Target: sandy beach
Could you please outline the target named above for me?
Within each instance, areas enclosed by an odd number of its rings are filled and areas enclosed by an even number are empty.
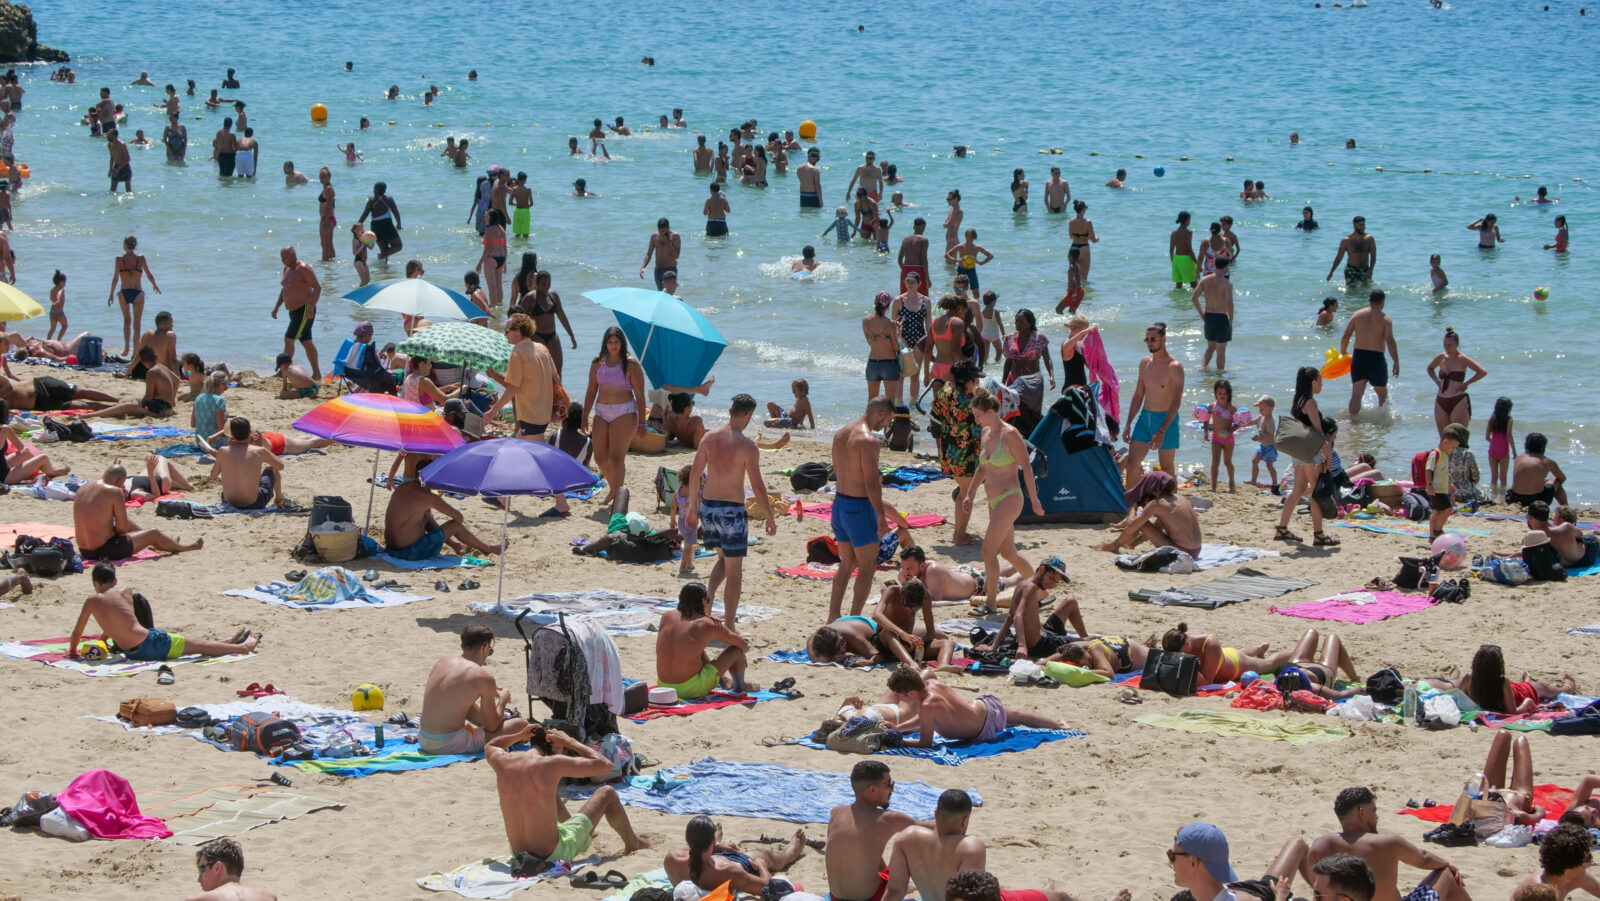
[[[1007,889],[1036,888],[1047,878],[1085,901],[1128,887],[1140,901],[1164,900],[1176,890],[1161,856],[1179,825],[1197,817],[1223,826],[1240,876],[1258,876],[1285,839],[1334,830],[1333,796],[1347,785],[1369,785],[1377,792],[1383,827],[1419,843],[1431,823],[1392,814],[1410,799],[1450,802],[1484,761],[1490,729],[1431,731],[1379,723],[1350,723],[1349,738],[1307,746],[1176,732],[1135,723],[1139,714],[1231,710],[1223,698],[1176,699],[1146,692],[1141,706],[1119,705],[1113,685],[1051,690],[1013,686],[998,678],[952,676],[954,684],[980,686],[1016,706],[1059,715],[1088,737],[952,766],[888,757],[895,778],[982,792],[970,829],[987,840],[989,866]],[[485,586],[391,609],[301,612],[220,594],[283,577],[306,520],[287,516],[172,522],[144,508],[131,515],[185,541],[204,536],[205,550],[122,567],[120,581],[152,598],[159,625],[190,635],[223,638],[245,625],[266,635],[254,658],[177,670],[176,685],[158,688],[153,675],[94,678],[25,661],[0,659],[0,802],[11,803],[24,789],[58,791],[85,769],[111,768],[143,793],[194,781],[247,784],[274,771],[256,757],[221,752],[184,737],[139,734],[83,717],[114,714],[121,699],[154,694],[184,705],[233,701],[236,688],[270,681],[305,702],[346,708],[352,687],[370,681],[386,690],[387,714],[419,711],[423,679],[435,659],[457,652],[457,631],[475,618],[463,604],[494,597],[493,569],[471,572]],[[415,879],[506,850],[492,773],[482,761],[356,780],[289,772],[298,790],[347,805],[244,832],[245,881],[290,899],[427,897]],[[1181,576],[1122,573],[1094,548],[1104,531],[1090,526],[1022,526],[1018,546],[1030,561],[1061,554],[1091,631],[1143,639],[1183,620],[1234,645],[1290,646],[1310,622],[1269,613],[1271,604],[1316,600],[1395,573],[1394,555],[1418,551],[1418,539],[1339,529],[1344,546],[1329,551],[1269,542],[1277,499],[1248,488],[1221,495],[1202,519],[1206,540],[1288,551],[1252,565],[1266,572],[1318,580],[1314,589],[1205,611],[1129,601],[1129,589],[1189,585],[1228,574],[1234,567]],[[1510,589],[1476,582],[1471,600],[1364,626],[1338,626],[1361,674],[1392,665],[1408,677],[1463,670],[1480,642],[1504,646],[1508,673],[1555,681],[1569,671],[1586,694],[1600,687],[1595,641],[1562,631],[1597,620],[1596,589],[1583,580]],[[794,746],[763,747],[761,737],[805,735],[849,694],[879,694],[886,674],[760,662],[750,672],[762,685],[793,675],[806,697],[623,726],[638,751],[672,766],[707,757],[846,772],[856,759]],[[142,841],[70,843],[29,831],[0,834],[0,896],[110,899],[184,896],[197,891],[192,847]],[[674,565],[632,566],[572,557],[569,540],[603,533],[604,513],[594,502],[575,502],[571,520],[533,519],[547,501],[515,501],[505,594],[602,588],[675,598],[681,584]],[[788,517],[749,554],[743,603],[783,608],[783,615],[745,629],[758,655],[800,645],[826,613],[827,583],[779,579],[770,571],[805,560],[804,540],[828,532],[825,521]],[[0,611],[0,639],[66,636],[91,583],[87,574],[47,579]],[[304,505],[316,494],[343,495],[359,512],[365,507],[372,452],[338,446],[286,463],[286,492]],[[1503,897],[1537,865],[1537,847],[1446,849],[1475,897]],[[1589,739],[1532,734],[1536,781],[1571,786],[1594,765]],[[51,457],[92,479],[117,456],[138,473],[145,454],[173,439],[48,446]],[[275,400],[276,379],[227,392],[230,412],[284,432],[314,402]],[[630,818],[658,847],[604,863],[629,875],[658,868],[664,851],[682,844],[685,818],[629,808]],[[524,705],[523,654],[509,620],[486,618],[500,638],[489,667]],[[639,509],[661,526],[650,481],[657,465],[682,466],[688,455],[630,456],[628,482]],[[0,500],[6,522],[72,523],[70,504],[10,496]],[[950,481],[884,493],[902,512],[950,514]],[[802,440],[761,457],[769,488],[790,490],[779,469],[826,457],[825,446]],[[653,637],[619,639],[625,675],[653,681]],[[1494,536],[1469,538],[1470,553],[1517,546],[1518,523],[1454,520]],[[918,531],[917,541],[944,559],[978,563],[977,549],[952,547],[949,524]],[[792,824],[722,817],[729,840],[792,834]],[[499,512],[475,498],[456,502],[480,536],[499,531]],[[789,874],[809,891],[825,891],[823,857],[812,851]],[[178,463],[198,488],[193,500],[214,501],[218,489],[191,458]],[[458,583],[467,570],[394,575],[428,595],[435,577]],[[584,896],[558,879],[519,897]],[[609,858],[621,852],[615,833],[602,828],[594,849]],[[112,385],[110,376],[82,375],[85,386]],[[373,521],[381,525],[384,494],[380,489]],[[188,424],[186,402],[172,424]],[[946,606],[940,619],[968,613]]]

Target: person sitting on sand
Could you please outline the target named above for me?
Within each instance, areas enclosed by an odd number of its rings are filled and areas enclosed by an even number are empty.
[[[285,353],[280,353],[275,360],[275,373],[283,380],[278,399],[301,398],[315,398],[318,393],[318,384],[304,368],[294,363],[294,357]]]
[[[1577,513],[1571,506],[1559,506],[1555,524],[1551,523],[1551,513],[1549,504],[1543,501],[1536,501],[1527,506],[1526,521],[1529,530],[1540,531],[1549,536],[1551,545],[1556,548],[1563,566],[1569,569],[1584,569],[1593,565],[1600,556],[1600,536],[1592,532],[1585,533],[1578,525]]]
[[[1592,854],[1592,841],[1589,831],[1577,825],[1563,824],[1541,838],[1539,852],[1540,872],[1525,879],[1518,887],[1519,895],[1524,887],[1540,885],[1547,886],[1554,890],[1556,901],[1563,901],[1572,892],[1581,889],[1592,895],[1600,896],[1600,882],[1591,870]]]
[[[725,884],[734,892],[763,897],[776,872],[783,872],[804,854],[807,839],[803,829],[798,829],[781,851],[758,849],[746,853],[737,844],[723,841],[721,828],[709,816],[694,816],[686,826],[685,837],[688,847],[672,850],[665,857],[664,866],[669,881],[675,886],[687,880],[706,892]]]
[[[128,517],[124,484],[127,479],[126,470],[118,460],[106,469],[101,479],[80,486],[73,500],[74,535],[81,556],[87,560],[124,560],[149,547],[169,554],[202,549],[204,540],[200,539],[189,545],[182,544],[157,529],[141,529]]]
[[[1016,584],[1006,617],[992,639],[979,646],[979,650],[996,650],[1014,626],[1016,630],[1017,649],[1025,649],[1029,658],[1048,657],[1070,640],[1064,633],[1069,620],[1079,637],[1088,635],[1076,598],[1068,597],[1061,601],[1046,620],[1039,617],[1040,605],[1057,586],[1069,581],[1064,561],[1057,555],[1043,560],[1030,577]]]
[[[630,492],[627,486],[620,486],[612,500],[606,534],[585,544],[572,546],[572,554],[580,556],[598,556],[603,552],[609,560],[626,563],[651,564],[673,559],[683,552],[683,540],[678,530],[673,528],[657,531],[651,528],[647,517],[642,514],[629,511]]]
[[[252,653],[263,635],[243,628],[228,642],[188,638],[141,623],[135,611],[134,593],[129,589],[118,586],[115,566],[102,560],[93,567],[91,578],[95,592],[85,600],[69,640],[68,655],[76,659],[79,655],[79,644],[91,616],[104,636],[112,641],[130,660],[145,661],[173,660],[190,654],[211,657]]]
[[[0,425],[0,485],[14,485],[41,475],[48,479],[70,474],[70,467],[56,467],[47,455],[39,453],[38,449],[25,443],[10,425]],[[10,408],[4,400],[0,400],[0,424],[10,421]]]
[[[562,779],[584,780],[608,777],[616,766],[597,750],[563,732],[531,723],[518,732],[491,739],[485,750],[485,759],[494,773],[507,837],[512,855],[530,855],[542,862],[576,861],[590,848],[599,819],[604,818],[624,842],[624,855],[652,846],[650,840],[635,834],[616,790],[607,784],[597,788],[576,814],[562,819],[566,809],[557,792]],[[511,745],[527,742],[532,750],[514,754],[507,750]]]
[[[701,417],[694,414],[694,397],[687,393],[674,393],[669,396],[669,408],[664,420],[664,430],[670,442],[692,449],[697,449],[700,441],[705,436],[706,428]]]
[[[703,698],[724,684],[735,693],[756,690],[756,686],[745,683],[747,641],[712,614],[706,585],[693,581],[680,590],[677,609],[663,613],[658,626],[656,645],[657,685],[675,690],[680,700]],[[714,659],[708,651],[711,641],[718,641],[726,645]]]
[[[982,567],[968,564],[950,565],[928,560],[925,549],[916,545],[902,547],[902,556],[898,578],[902,585],[912,578],[921,580],[927,588],[932,603],[968,601],[985,594],[985,575]],[[1007,566],[1002,572],[1002,589],[1015,587],[1020,580],[1014,572],[1006,573]]]
[[[1336,797],[1333,809],[1339,823],[1340,831],[1319,836],[1310,845],[1304,866],[1309,867],[1337,855],[1353,855],[1365,862],[1372,872],[1376,886],[1369,901],[1469,901],[1457,868],[1424,847],[1418,847],[1399,835],[1380,833],[1377,828],[1378,813],[1373,792],[1367,786],[1345,788]],[[1401,863],[1414,868],[1431,871],[1416,887],[1403,895],[1398,889],[1398,868]]]
[[[432,491],[421,485],[417,475],[419,467],[437,458],[412,454],[406,457],[403,476],[396,480],[400,483],[393,489],[385,515],[385,544],[388,554],[402,560],[416,561],[429,559],[439,554],[447,542],[458,554],[470,550],[489,555],[504,553],[504,544],[491,545],[481,540],[465,525],[462,513]],[[442,525],[434,519],[434,513],[446,517]]]
[[[223,395],[227,388],[227,375],[220,372],[203,375],[203,391],[190,398],[193,402],[191,413],[191,428],[197,436],[202,437],[224,433],[227,428],[226,401]]]
[[[1119,636],[1100,636],[1093,639],[1071,642],[1060,647],[1047,661],[1060,661],[1084,668],[1110,679],[1125,673],[1142,673],[1150,650],[1144,645]]]
[[[522,732],[528,725],[526,718],[505,716],[511,692],[499,686],[486,664],[494,649],[494,633],[486,625],[474,623],[463,627],[460,636],[461,654],[440,659],[431,669],[424,690],[419,733],[419,747],[425,754],[459,754],[472,755],[482,752],[490,739]]]
[[[241,510],[259,510],[271,505],[282,507],[289,504],[282,491],[281,478],[283,463],[268,448],[251,443],[252,426],[244,417],[235,417],[229,421],[230,444],[215,451],[215,460],[210,474],[212,478],[220,477],[222,485],[221,500]]]
[[[986,847],[982,838],[967,833],[973,807],[970,795],[959,788],[942,791],[937,801],[932,828],[920,825],[910,826],[897,836],[889,863],[888,885],[880,901],[903,901],[913,880],[923,901],[946,901],[945,888],[953,875],[962,870],[982,870],[986,864]]]
[[[993,694],[982,694],[974,699],[959,697],[954,689],[939,680],[935,670],[920,672],[915,668],[901,663],[889,676],[888,689],[897,705],[902,705],[920,733],[914,747],[931,748],[936,735],[955,740],[991,741],[1001,730],[1014,726],[1024,726],[1043,729],[1066,729],[1067,724],[1059,720],[1025,711],[1010,710]],[[902,728],[907,728],[907,717],[902,717]]]
[[[895,785],[888,764],[871,759],[855,762],[850,774],[853,802],[831,809],[827,828],[825,859],[828,889],[835,901],[878,900],[887,887],[888,869],[883,855],[888,841],[912,825],[927,825],[902,812],[888,809]]]
[[[1560,686],[1529,679],[1525,670],[1522,681],[1511,681],[1506,675],[1502,649],[1498,645],[1484,644],[1475,652],[1469,671],[1455,685],[1483,710],[1503,714],[1524,714],[1536,711],[1540,703],[1552,700],[1563,691],[1573,693],[1577,690],[1571,675],[1564,675]]]
[[[237,842],[225,837],[211,840],[200,847],[196,853],[196,864],[199,870],[198,880],[203,890],[200,894],[191,896],[186,901],[276,901],[277,896],[271,892],[243,885],[241,881],[244,864],[242,850]]]
[[[83,414],[81,418],[100,417],[151,416],[162,417],[169,416],[175,407],[180,380],[172,370],[157,361],[157,354],[153,347],[146,345],[138,349],[137,357],[146,367],[144,396],[138,401],[124,402]]]
[[[1304,689],[1328,700],[1341,700],[1363,692],[1365,686],[1342,690],[1335,689],[1336,677],[1342,671],[1349,680],[1355,682],[1363,681],[1354,669],[1352,660],[1339,635],[1329,633],[1324,644],[1317,629],[1308,629],[1291,652],[1287,661],[1274,667],[1280,658],[1277,654],[1265,659],[1255,659],[1241,654],[1241,663],[1261,673],[1276,669],[1276,688],[1287,697],[1292,692]],[[1324,647],[1320,659],[1316,654],[1319,643]]]
[[[1201,552],[1202,538],[1198,516],[1189,501],[1177,492],[1177,484],[1173,476],[1164,471],[1156,470],[1147,474],[1128,492],[1130,516],[1118,525],[1122,530],[1116,538],[1097,546],[1099,550],[1119,554],[1123,548],[1135,548],[1143,541],[1149,541],[1153,547],[1174,547],[1198,560]]]
[[[880,625],[874,620],[860,615],[846,615],[820,628],[808,639],[806,650],[814,663],[840,663],[845,666],[867,668],[894,658],[893,654],[886,652],[879,640]]]
[[[797,379],[790,385],[795,400],[790,410],[786,414],[776,402],[767,402],[769,418],[764,421],[764,427],[790,429],[815,429],[816,423],[809,399],[809,385],[805,379]]]
[[[1190,636],[1187,622],[1180,622],[1176,628],[1165,633],[1161,640],[1163,651],[1187,653],[1199,657],[1199,685],[1234,682],[1247,670],[1260,674],[1275,672],[1294,658],[1292,651],[1281,651],[1268,656],[1266,643],[1243,649],[1224,647],[1216,636],[1208,634]]]
[[[116,396],[97,390],[79,387],[52,377],[43,376],[30,379],[0,378],[0,400],[5,400],[13,410],[24,411],[48,412],[76,408],[96,409],[116,404],[119,400]]]
[[[1165,852],[1173,872],[1175,884],[1189,891],[1195,899],[1213,899],[1217,901],[1235,901],[1235,896],[1227,885],[1239,880],[1229,860],[1229,846],[1225,835],[1219,827],[1206,822],[1194,821],[1186,824],[1177,832],[1172,847]]]
[[[872,617],[878,628],[877,645],[904,663],[915,665],[922,660],[935,660],[939,666],[949,665],[954,651],[954,642],[936,627],[932,613],[932,605],[927,603],[927,589],[920,580],[912,579],[903,584],[889,581],[882,589]],[[918,610],[922,615],[922,624],[916,622]]]

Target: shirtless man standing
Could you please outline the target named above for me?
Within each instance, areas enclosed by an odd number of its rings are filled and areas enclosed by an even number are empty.
[[[1044,187],[1044,202],[1048,213],[1064,213],[1071,202],[1070,185],[1061,178],[1061,171],[1059,166],[1051,166],[1051,178]]]
[[[229,838],[218,838],[204,844],[196,851],[196,863],[199,870],[198,880],[203,890],[200,894],[191,896],[186,901],[276,901],[277,896],[271,892],[243,885],[241,881],[244,864],[242,850],[236,841]]]
[[[533,194],[527,183],[528,177],[525,172],[519,171],[509,191],[509,199],[512,210],[511,220],[513,228],[513,237],[526,238],[531,236],[531,208],[533,204]]]
[[[807,161],[796,168],[796,174],[799,190],[799,208],[820,208],[822,204],[821,200],[820,169],[818,165],[820,150],[813,147],[807,152]]]
[[[117,586],[116,569],[112,563],[102,560],[93,567],[91,577],[95,593],[85,600],[68,642],[68,655],[75,659],[79,657],[80,641],[90,618],[94,619],[104,636],[121,649],[129,659],[141,661],[158,661],[175,659],[190,654],[213,657],[252,653],[262,635],[243,628],[228,642],[186,638],[141,623],[135,611],[134,596],[132,590]]]
[[[1083,621],[1077,599],[1066,597],[1052,612],[1048,619],[1039,619],[1040,605],[1057,586],[1070,581],[1064,561],[1058,556],[1051,556],[1042,561],[1032,575],[1016,585],[1006,617],[992,640],[982,645],[979,649],[995,649],[1011,629],[1015,626],[1019,651],[1034,659],[1048,657],[1071,641],[1065,633],[1066,622],[1070,622],[1079,637],[1084,639],[1089,634]]]
[[[111,182],[110,193],[115,193],[118,182],[124,183],[127,193],[132,193],[131,182],[132,173],[130,157],[127,144],[119,139],[117,128],[112,128],[106,134],[109,156],[108,175]]]
[[[984,869],[986,865],[986,846],[981,838],[967,834],[972,810],[972,799],[964,790],[950,789],[941,793],[937,801],[933,829],[920,825],[909,826],[896,837],[889,865],[888,886],[880,901],[903,901],[913,879],[923,901],[945,901],[944,887],[952,875],[963,869]]]
[[[1368,787],[1345,788],[1336,797],[1334,809],[1341,831],[1322,835],[1312,842],[1306,857],[1299,869],[1308,882],[1312,880],[1311,870],[1320,860],[1335,854],[1350,854],[1363,860],[1372,871],[1376,886],[1372,901],[1469,901],[1459,872],[1455,867],[1425,848],[1420,848],[1398,835],[1381,833],[1377,830],[1378,814],[1373,793]],[[1402,896],[1398,888],[1398,866],[1402,863],[1415,868],[1431,871],[1417,886]]]
[[[225,117],[222,127],[216,132],[213,141],[213,159],[217,161],[219,168],[219,174],[224,177],[231,177],[234,173],[237,144],[237,137],[232,131],[233,121],[231,117]]]
[[[854,198],[854,191],[858,183],[868,192],[868,196],[877,201],[881,199],[882,183],[883,176],[882,171],[875,163],[875,152],[869,150],[865,154],[865,162],[856,169],[847,188],[847,202]]]
[[[1343,259],[1346,263],[1344,274],[1347,289],[1370,282],[1376,259],[1376,243],[1374,238],[1365,232],[1366,222],[1364,217],[1358,216],[1353,218],[1353,231],[1341,240],[1336,257],[1324,281],[1329,281]]]
[[[730,630],[734,629],[737,607],[742,591],[742,567],[748,546],[748,516],[745,505],[746,478],[765,515],[765,532],[768,537],[776,535],[777,523],[760,470],[759,449],[744,433],[756,408],[756,400],[743,392],[732,398],[727,425],[706,433],[697,447],[690,475],[685,523],[690,530],[698,529],[698,537],[705,548],[718,552],[709,583],[710,597],[714,603],[718,588],[726,578],[724,622]]]
[[[698,582],[685,585],[680,591],[677,609],[664,613],[659,621],[656,645],[657,685],[675,689],[680,700],[704,698],[721,685],[725,673],[729,678],[729,688],[737,693],[756,689],[744,682],[747,640],[713,617],[706,587]],[[707,650],[713,639],[727,645],[713,660]]]
[[[140,529],[127,514],[126,471],[120,462],[114,462],[98,481],[81,486],[73,500],[74,535],[81,555],[88,560],[123,560],[151,546],[168,554],[202,549],[203,538],[190,545],[183,545],[156,529]]]
[[[1157,447],[1160,467],[1165,472],[1173,472],[1180,429],[1175,421],[1182,398],[1185,376],[1182,363],[1169,353],[1166,346],[1166,322],[1156,322],[1146,329],[1144,340],[1150,353],[1140,360],[1136,385],[1123,430],[1123,440],[1130,441],[1130,449],[1123,462],[1125,486],[1131,486],[1142,476],[1142,464],[1151,447]]]
[[[703,206],[703,213],[706,217],[706,236],[711,237],[727,236],[728,232],[726,217],[731,210],[731,206],[726,196],[722,193],[720,183],[712,182],[709,186],[709,196]]]
[[[298,260],[294,246],[286,246],[280,252],[280,258],[284,266],[279,297],[271,312],[271,318],[276,319],[280,306],[289,312],[289,322],[284,335],[284,353],[293,355],[296,340],[304,347],[312,372],[313,380],[320,381],[321,376],[316,347],[311,336],[322,287],[310,263]]]
[[[647,246],[647,252],[639,270],[639,277],[644,279],[644,274],[653,257],[655,261],[654,280],[657,290],[664,290],[662,277],[665,272],[676,270],[681,247],[681,236],[670,228],[670,222],[665,216],[658,220],[657,229],[652,235]]]
[[[542,861],[575,861],[590,848],[597,822],[602,816],[624,842],[624,855],[651,846],[651,841],[635,834],[616,791],[610,785],[599,786],[575,815],[562,819],[566,811],[557,791],[560,780],[602,778],[613,771],[615,765],[598,751],[560,731],[530,723],[519,732],[494,738],[485,748],[485,759],[495,774],[500,806],[512,855],[529,854]],[[523,741],[532,744],[532,750],[514,754],[505,749]]]
[[[147,345],[139,348],[136,359],[145,367],[145,388],[143,397],[138,401],[123,402],[105,408],[82,414],[82,418],[99,417],[148,416],[169,416],[175,407],[180,380],[174,372],[158,362],[155,349]]]
[[[715,154],[712,148],[707,145],[707,138],[704,134],[697,136],[697,143],[692,152],[693,170],[695,175],[710,174],[712,170],[712,161]]]
[[[836,901],[878,901],[888,884],[889,872],[883,853],[888,841],[909,827],[923,824],[903,812],[888,810],[895,785],[889,767],[878,760],[863,760],[854,764],[850,778],[854,802],[831,809],[827,831],[825,860],[829,891]]]
[[[998,698],[988,693],[971,699],[959,696],[956,690],[940,681],[935,670],[930,669],[920,672],[915,668],[901,664],[890,675],[887,686],[893,700],[904,711],[900,721],[900,731],[910,731],[913,724],[918,731],[918,740],[907,747],[932,747],[935,736],[959,740],[991,741],[1003,729],[1013,726],[1024,726],[1043,729],[1064,729],[1068,726],[1062,721],[1024,711],[1008,710]]]
[[[265,509],[269,505],[285,506],[288,502],[283,495],[281,481],[282,461],[265,447],[252,443],[252,426],[244,417],[234,417],[229,422],[230,443],[215,450],[215,461],[210,474],[212,478],[220,477],[222,484],[222,500],[241,510]]]
[[[1370,291],[1368,308],[1356,311],[1351,317],[1340,341],[1340,353],[1345,354],[1353,336],[1355,340],[1355,348],[1352,356],[1350,373],[1352,393],[1348,408],[1350,415],[1354,416],[1359,413],[1366,386],[1370,381],[1375,391],[1380,407],[1386,406],[1388,396],[1387,383],[1391,374],[1397,378],[1399,374],[1398,352],[1391,319],[1384,311],[1385,294],[1380,288]],[[1384,349],[1393,357],[1392,367],[1385,367]]]
[[[930,284],[928,262],[929,239],[924,234],[927,225],[925,217],[917,217],[913,224],[913,233],[903,239],[899,251],[897,261],[901,271],[901,288],[903,292],[915,287],[926,296]],[[915,270],[921,278],[916,286],[908,286],[906,276]]]
[[[425,686],[419,733],[419,748],[426,754],[476,754],[484,750],[489,740],[521,732],[530,724],[521,717],[505,718],[505,710],[510,698],[509,690],[500,686],[485,665],[493,652],[494,634],[487,626],[475,623],[463,627],[460,636],[461,654],[440,659],[431,669]]]
[[[1217,256],[1214,271],[1200,278],[1191,297],[1191,303],[1202,318],[1207,346],[1203,356],[1202,368],[1208,368],[1215,352],[1218,370],[1226,369],[1227,344],[1232,340],[1234,313],[1233,285],[1227,274],[1231,258],[1227,256]],[[1205,305],[1202,311],[1199,300],[1204,295]]]
[[[883,430],[893,416],[894,405],[890,398],[881,396],[869,400],[863,417],[836,431],[832,444],[832,464],[838,480],[831,521],[841,560],[832,581],[828,622],[839,618],[845,592],[853,571],[856,576],[851,605],[851,615],[860,615],[872,587],[881,540],[888,532],[883,507],[881,474],[879,470],[880,441],[871,433]]]
[[[1169,257],[1175,290],[1181,290],[1186,282],[1192,290],[1198,287],[1197,275],[1198,266],[1193,247],[1193,234],[1189,227],[1191,216],[1187,211],[1180,211],[1176,220],[1177,227],[1169,235]]]
[[[91,137],[103,135],[113,129],[115,124],[115,104],[111,97],[109,88],[102,87],[100,91],[100,98],[92,109],[91,116]]]

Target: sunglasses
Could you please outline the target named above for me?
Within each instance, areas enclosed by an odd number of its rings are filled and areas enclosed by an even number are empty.
[[[1170,849],[1165,852],[1169,863],[1174,863],[1180,857],[1192,857],[1192,855],[1185,851],[1179,850],[1175,851]]]

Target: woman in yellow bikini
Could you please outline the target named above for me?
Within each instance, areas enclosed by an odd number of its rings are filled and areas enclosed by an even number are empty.
[[[1268,654],[1266,643],[1244,649],[1226,647],[1213,635],[1189,635],[1187,623],[1179,623],[1176,628],[1165,633],[1161,641],[1163,651],[1188,653],[1200,658],[1199,684],[1206,685],[1236,681],[1245,671],[1253,671],[1259,674],[1271,673],[1295,659],[1294,652],[1286,650]]]
[[[1022,434],[999,418],[999,400],[980,387],[975,393],[971,405],[973,417],[982,430],[978,471],[967,487],[961,502],[963,510],[970,511],[978,484],[984,484],[989,510],[989,522],[981,548],[985,568],[986,604],[993,610],[1002,581],[1000,560],[1002,556],[1020,573],[1033,572],[1033,567],[1017,550],[1014,540],[1014,522],[1024,509],[1022,483],[1026,485],[1027,496],[1037,514],[1044,514]]]

